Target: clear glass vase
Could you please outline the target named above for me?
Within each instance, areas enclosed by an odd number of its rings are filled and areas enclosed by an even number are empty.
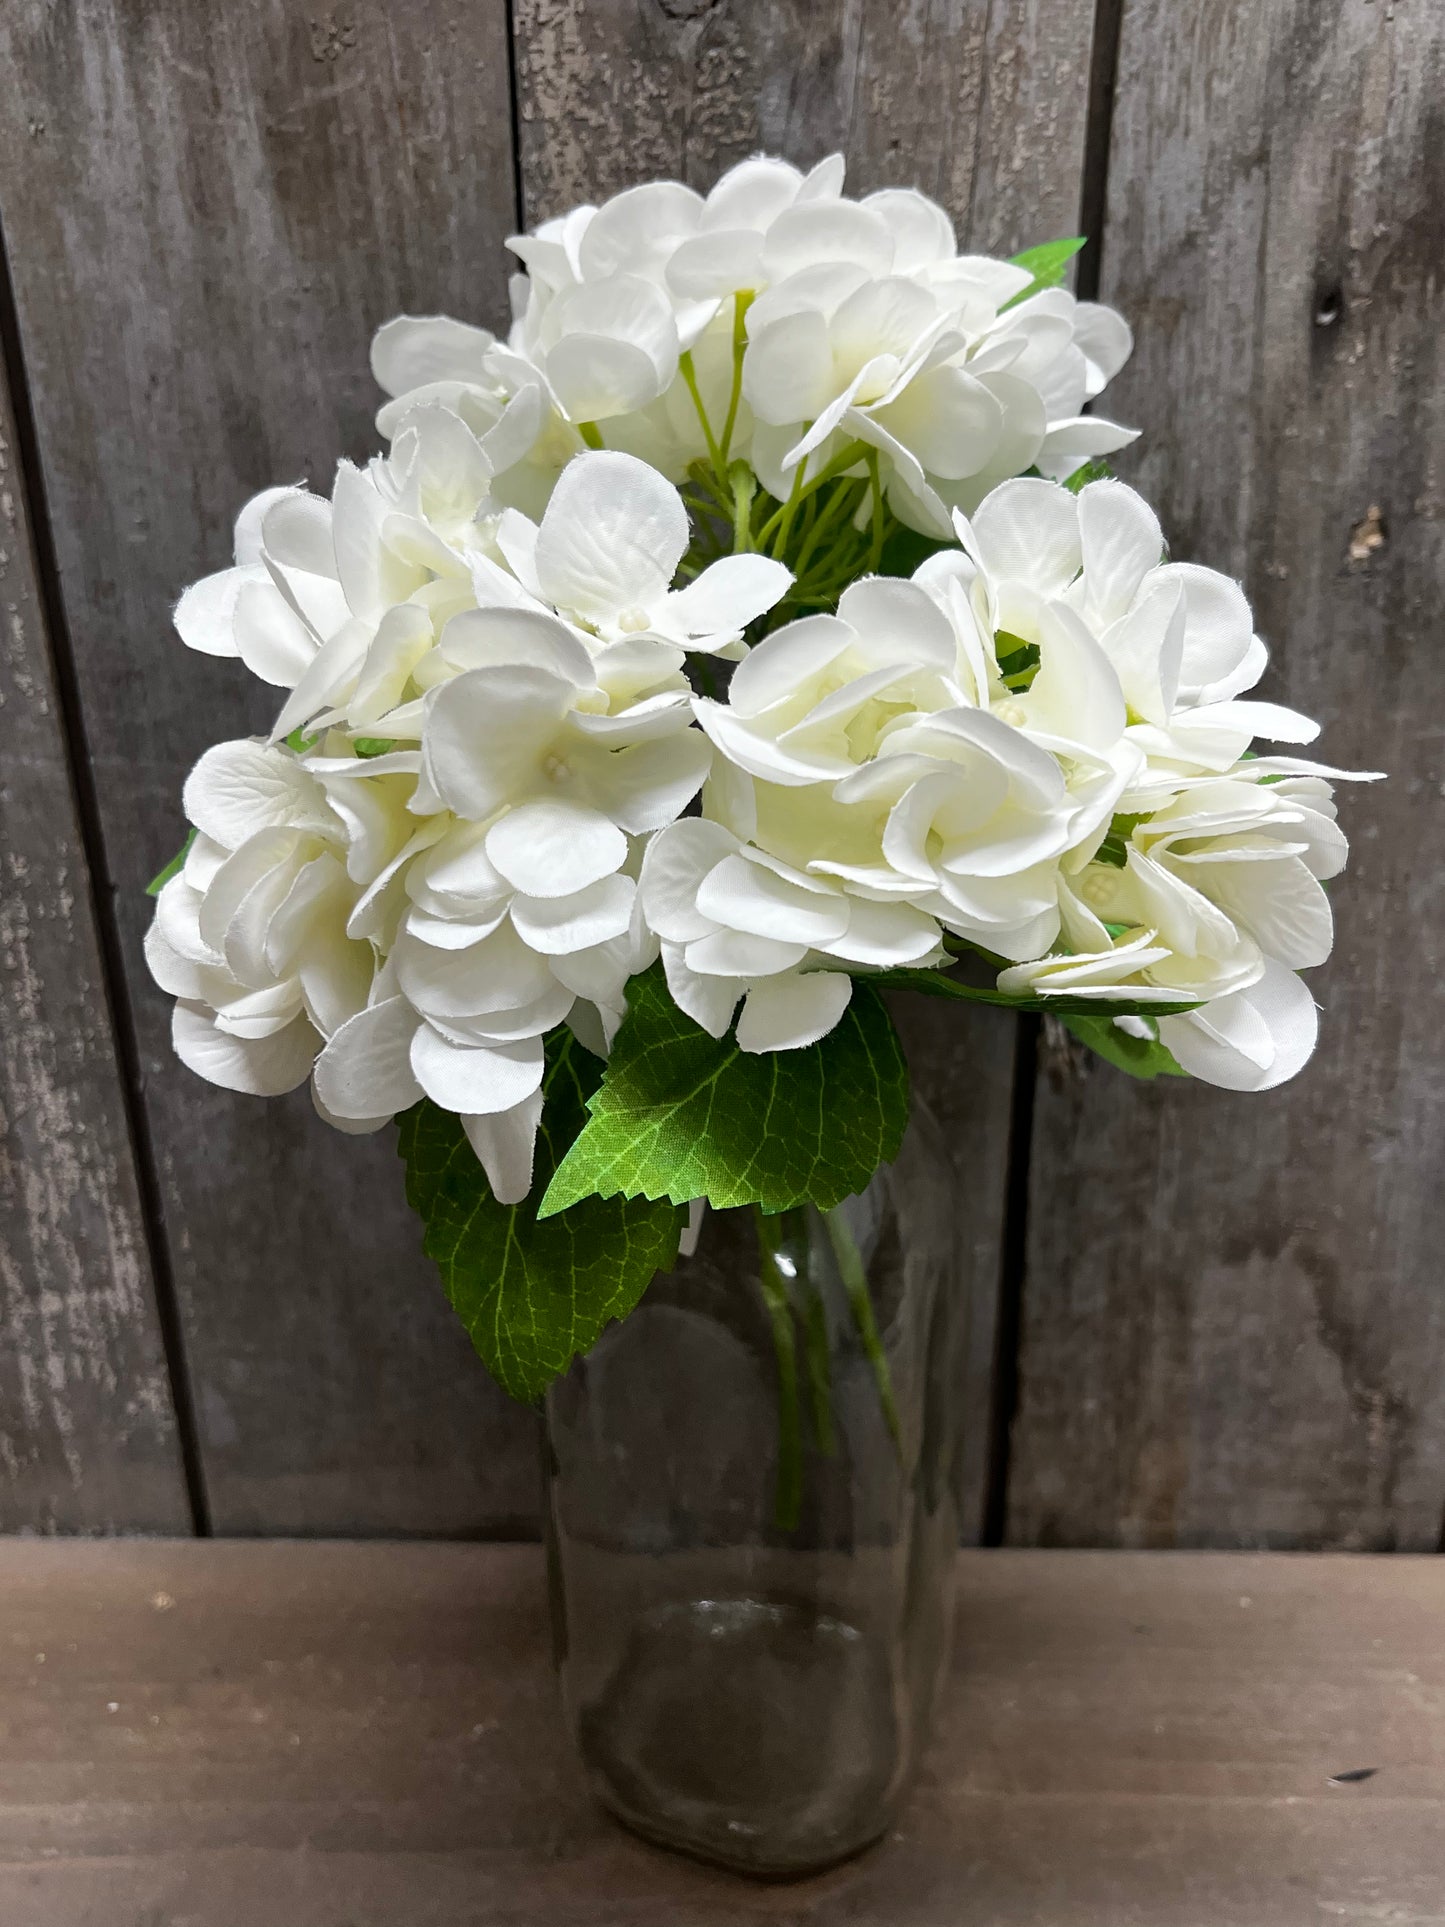
[[[790,1875],[831,1865],[879,1837],[897,1812],[922,1748],[947,1651],[958,1518],[961,1380],[967,1315],[954,1279],[953,1181],[935,1123],[918,1106],[898,1160],[834,1213],[708,1212],[697,1247],[550,1392],[546,1410],[549,1562],[555,1645],[566,1716],[596,1795],[626,1825],[654,1841],[749,1873]]]

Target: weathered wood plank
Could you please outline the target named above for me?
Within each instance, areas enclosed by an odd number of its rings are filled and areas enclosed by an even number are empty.
[[[654,176],[677,178],[704,189],[728,166],[760,149],[808,165],[832,151],[846,152],[853,191],[905,183],[919,186],[950,209],[971,246],[1007,251],[1072,230],[1077,220],[1093,11],[1089,0],[1036,0],[1008,7],[989,0],[855,0],[831,9],[800,0],[702,0],[513,0],[524,197],[530,223]]]
[[[533,1514],[533,1426],[487,1382],[420,1252],[390,1137],[344,1140],[316,1122],[304,1093],[280,1105],[228,1096],[195,1080],[170,1057],[167,1002],[149,983],[140,954],[146,878],[177,844],[179,781],[206,743],[269,723],[273,700],[238,668],[189,656],[169,630],[168,609],[186,581],[228,560],[230,517],[257,487],[306,475],[326,487],[337,457],[373,447],[367,349],[373,327],[395,311],[447,309],[499,321],[505,309],[501,240],[514,224],[505,13],[499,1],[442,0],[399,8],[371,0],[305,10],[274,0],[243,8],[96,0],[20,0],[0,17],[8,112],[0,120],[0,196],[124,951],[216,1526],[223,1531],[489,1531]]]
[[[1032,1542],[1435,1548],[1445,1499],[1445,1300],[1439,1289],[1445,1198],[1436,1179],[1445,1145],[1445,1081],[1438,1044],[1445,1015],[1445,852],[1436,715],[1445,696],[1438,618],[1445,586],[1440,449],[1445,443],[1445,283],[1440,270],[1445,14],[1428,0],[1312,6],[1305,0],[1214,0],[1197,7],[1133,0],[1125,8],[1104,252],[1104,292],[1135,320],[1139,352],[1118,384],[1117,413],[1147,430],[1133,473],[1158,503],[1176,552],[1242,574],[1276,658],[1266,692],[1323,717],[1325,754],[1346,766],[1388,768],[1388,785],[1341,796],[1356,858],[1337,890],[1340,948],[1314,982],[1324,1011],[1320,1056],[1295,1085],[1259,1098],[1131,1086],[1064,1053],[1050,1059],[1039,1082],[1022,1371],[1009,1510],[1011,1535]]]
[[[1044,0],[1010,8],[980,0],[860,0],[835,8],[753,0],[513,0],[523,197],[529,224],[653,176],[679,178],[703,190],[728,166],[760,148],[806,165],[837,149],[847,154],[851,190],[915,184],[949,208],[964,244],[1006,252],[1075,229],[1079,212],[1093,10],[1090,0]],[[978,1417],[967,1459],[969,1537],[982,1530],[986,1503],[988,1429],[1015,1039],[1013,1025],[996,1013],[941,1012],[931,1007],[903,1012],[914,1079],[950,1136],[959,1181],[960,1287],[976,1305],[966,1397]]]
[[[961,1558],[959,1644],[929,1770],[886,1845],[822,1878],[783,1885],[744,1882],[638,1846],[592,1807],[567,1749],[548,1668],[541,1554],[527,1548],[223,1543],[0,1546],[0,1911],[9,1927],[258,1927],[734,1927],[752,1920],[815,1927],[957,1927],[1308,1927],[1333,1918],[1445,1927],[1439,1848],[1445,1824],[1445,1668],[1438,1635],[1445,1567],[1431,1560],[977,1552]]]
[[[185,1531],[191,1521],[80,829],[36,571],[10,394],[0,369],[0,770],[0,1321],[0,1531]]]

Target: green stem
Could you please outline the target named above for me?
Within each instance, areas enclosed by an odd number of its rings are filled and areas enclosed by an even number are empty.
[[[728,410],[721,439],[720,452],[722,462],[727,463],[741,399],[746,333],[745,323],[747,312],[754,298],[753,291],[745,290],[737,293],[735,298],[732,337],[733,375]]]
[[[716,503],[710,498],[695,492],[689,488],[679,486],[679,493],[684,503],[693,514],[701,516],[713,516],[718,512]]]
[[[711,498],[717,512],[730,517],[732,510],[731,489],[721,484],[706,461],[697,457],[689,466],[688,475],[695,488],[705,491]]]
[[[821,1214],[836,1259],[863,1349],[871,1364],[883,1416],[896,1448],[902,1450],[901,1428],[887,1357],[878,1331],[861,1254],[839,1207]]]
[[[588,421],[576,423],[577,430],[586,445],[592,450],[603,450],[604,444],[601,435],[595,423]]]
[[[758,545],[761,549],[768,545],[775,531],[775,526],[785,519],[790,523],[792,518],[789,511],[795,511],[802,499],[848,468],[856,465],[863,455],[866,445],[855,438],[848,443],[810,480],[804,483],[802,477],[807,465],[805,457],[796,467],[793,487],[788,500],[764,527],[760,534]],[[780,554],[780,544],[773,543],[771,553]]]
[[[830,1354],[825,1302],[817,1281],[809,1277],[806,1285],[805,1330],[809,1383],[814,1431],[819,1450],[826,1456],[832,1456],[837,1447],[833,1420]]]
[[[849,442],[823,466],[807,485],[808,490],[815,489],[854,466],[865,457],[867,446],[862,440],[856,438]]]
[[[754,1206],[758,1234],[761,1289],[770,1320],[778,1375],[778,1445],[775,1496],[775,1524],[780,1531],[792,1532],[797,1527],[801,1511],[802,1481],[802,1443],[797,1350],[791,1302],[778,1260],[783,1240],[781,1218],[768,1216]]]
[[[795,469],[789,495],[786,500],[770,518],[766,520],[754,539],[754,547],[766,553],[771,545],[773,555],[779,555],[785,545],[787,532],[794,513],[803,493],[803,463]],[[777,541],[772,540],[775,535],[780,537]]]
[[[846,521],[861,498],[856,492],[857,483],[844,481],[836,490],[825,506],[821,510],[799,553],[794,569],[795,576],[800,583],[815,552],[824,535],[840,521]]]
[[[774,606],[780,610],[787,611],[802,609],[831,610],[838,600],[838,590],[818,594],[798,595],[790,593],[784,601]]]
[[[881,561],[885,536],[885,508],[879,470],[879,458],[877,449],[870,449],[866,459],[868,468],[873,501],[872,522],[872,538],[869,554],[868,573],[875,574]]]
[[[750,519],[752,502],[756,486],[752,471],[744,461],[733,463],[730,472],[733,496],[733,554],[746,553],[750,547]]]
[[[721,478],[725,470],[725,463],[704,407],[698,386],[692,354],[690,350],[682,352],[679,361],[679,368],[692,400],[702,428],[715,473]]]

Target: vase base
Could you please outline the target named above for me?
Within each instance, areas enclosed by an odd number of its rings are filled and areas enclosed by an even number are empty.
[[[894,1689],[876,1641],[851,1624],[819,1611],[816,1600],[774,1596],[697,1599],[666,1604],[633,1623],[617,1671],[581,1715],[579,1739],[594,1787],[611,1812],[648,1840],[739,1871],[782,1878],[816,1871],[858,1852],[885,1831],[897,1799],[900,1756]]]

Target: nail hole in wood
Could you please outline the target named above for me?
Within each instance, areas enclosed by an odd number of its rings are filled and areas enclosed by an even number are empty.
[[[1339,319],[1343,311],[1343,297],[1339,288],[1335,287],[1324,290],[1317,295],[1313,321],[1317,327],[1326,328],[1333,326]]]

